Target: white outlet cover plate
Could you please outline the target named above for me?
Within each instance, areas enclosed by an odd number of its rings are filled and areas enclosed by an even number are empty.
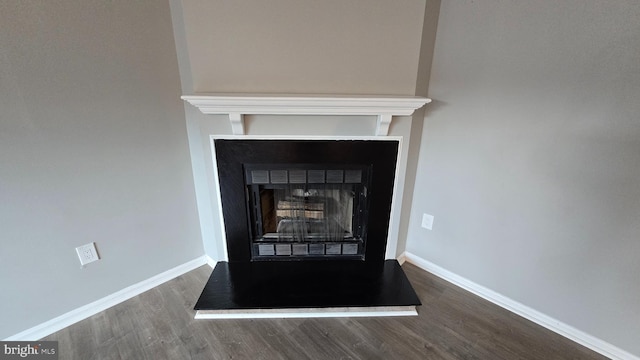
[[[83,266],[89,263],[99,260],[96,248],[93,242],[76,248],[77,253],[81,264]]]
[[[421,226],[426,229],[431,230],[432,230],[434,218],[434,216],[424,213],[423,216]]]

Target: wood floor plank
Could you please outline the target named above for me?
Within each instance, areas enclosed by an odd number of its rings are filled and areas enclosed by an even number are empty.
[[[597,360],[606,358],[575,343],[409,264],[404,264],[403,268],[422,302],[416,317],[380,318],[252,319],[230,320],[195,320],[193,307],[212,270],[208,266],[204,266],[51,335],[43,340],[59,340],[60,359],[315,359],[442,359],[446,360],[467,359],[574,359]]]

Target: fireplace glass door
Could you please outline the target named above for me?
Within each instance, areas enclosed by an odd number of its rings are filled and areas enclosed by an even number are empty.
[[[321,165],[287,164],[244,164],[248,218],[250,223],[252,260],[290,260],[327,259],[364,260],[367,228],[366,220],[368,215],[367,196],[370,174],[370,167],[365,165],[346,165],[325,164]]]

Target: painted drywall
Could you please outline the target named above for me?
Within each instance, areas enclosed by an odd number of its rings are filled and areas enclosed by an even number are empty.
[[[219,236],[222,225],[219,220],[219,215],[211,199],[215,198],[209,179],[206,158],[208,150],[203,141],[200,130],[201,114],[196,108],[183,103],[187,128],[187,133],[198,212],[201,234],[205,254],[212,259],[224,260],[224,248],[216,240]],[[193,80],[187,44],[181,0],[169,0],[178,64],[182,94],[193,94]]]
[[[410,132],[410,140],[407,151],[407,163],[405,181],[403,185],[404,191],[402,202],[402,212],[400,216],[400,222],[396,258],[400,256],[406,249],[406,243],[411,215],[413,196],[419,158],[419,151],[422,141],[422,133],[425,120],[425,112],[430,105],[429,104],[417,110],[412,116],[412,120]],[[420,96],[427,97],[437,28],[440,4],[441,0],[428,0],[425,5],[421,41],[419,61],[416,77],[416,84],[415,95]]]
[[[640,282],[636,281],[640,270],[640,103],[640,4],[636,1],[571,0],[558,2],[442,1],[429,92],[434,101],[427,109],[416,184],[422,184],[414,192],[407,250],[433,263],[640,357]],[[419,227],[422,212],[436,216],[432,232]]]
[[[363,0],[349,1],[335,0],[315,1],[281,0],[261,1],[255,0],[215,1],[192,0],[182,2],[185,28],[195,92],[268,92],[326,94],[346,93],[357,94],[414,95],[424,8],[424,1],[406,0],[389,1],[381,0]]]
[[[201,256],[203,251],[199,228],[181,93],[169,4],[156,1],[65,0],[61,1],[3,1],[0,5],[0,164],[0,338],[8,337]],[[81,269],[74,247],[94,241],[102,259]]]
[[[261,93],[415,95],[422,40],[425,1],[320,1],[279,0],[266,2],[255,0],[227,1],[188,1],[172,0],[171,4],[184,94],[215,92]],[[187,124],[199,125],[200,136],[190,133],[195,182],[204,186],[197,198],[202,214],[211,214],[206,225],[212,232],[204,236],[206,254],[215,259],[224,259],[224,240],[211,155],[210,135],[231,135],[231,128],[226,116],[202,115],[187,107]],[[245,120],[246,134],[253,136],[372,136],[375,131],[375,117],[247,116]],[[401,225],[401,213],[410,211],[402,202],[404,185],[414,180],[405,178],[411,133],[412,118],[402,117],[393,120],[389,134],[403,137],[403,147],[398,180],[398,200],[391,225],[389,243],[396,247]],[[211,187],[204,191],[206,183]]]

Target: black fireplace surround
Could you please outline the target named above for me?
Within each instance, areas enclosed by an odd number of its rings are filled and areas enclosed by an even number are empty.
[[[419,300],[396,260],[385,260],[386,249],[399,143],[392,140],[245,140],[215,139],[214,143],[228,253],[228,262],[218,262],[196,305],[196,310],[227,310],[293,308],[372,307],[420,305]]]
[[[256,222],[252,209],[251,184],[251,171],[256,172],[260,169],[271,172],[272,177],[267,185],[289,188],[299,185],[300,189],[307,191],[315,186],[309,183],[312,172],[325,173],[318,182],[325,186],[343,185],[344,173],[352,169],[360,172],[357,187],[361,187],[360,191],[367,191],[361,197],[367,201],[368,208],[360,210],[367,215],[362,221],[361,237],[365,244],[362,260],[378,262],[384,259],[392,198],[398,147],[398,141],[309,141],[287,140],[278,141],[270,140],[216,140],[215,145],[228,252],[229,262],[239,262],[256,261],[260,259],[252,247],[252,241],[256,234],[252,234]],[[294,170],[308,172],[307,181],[303,180],[295,184],[289,184],[286,179],[287,171],[292,174]],[[276,181],[283,184],[273,184],[275,171],[285,172],[285,179]],[[331,183],[330,172],[342,174],[342,178]],[[292,259],[288,256],[264,257],[265,260]],[[317,257],[313,260],[331,260],[343,258]],[[306,260],[311,257],[298,257],[294,260]]]

